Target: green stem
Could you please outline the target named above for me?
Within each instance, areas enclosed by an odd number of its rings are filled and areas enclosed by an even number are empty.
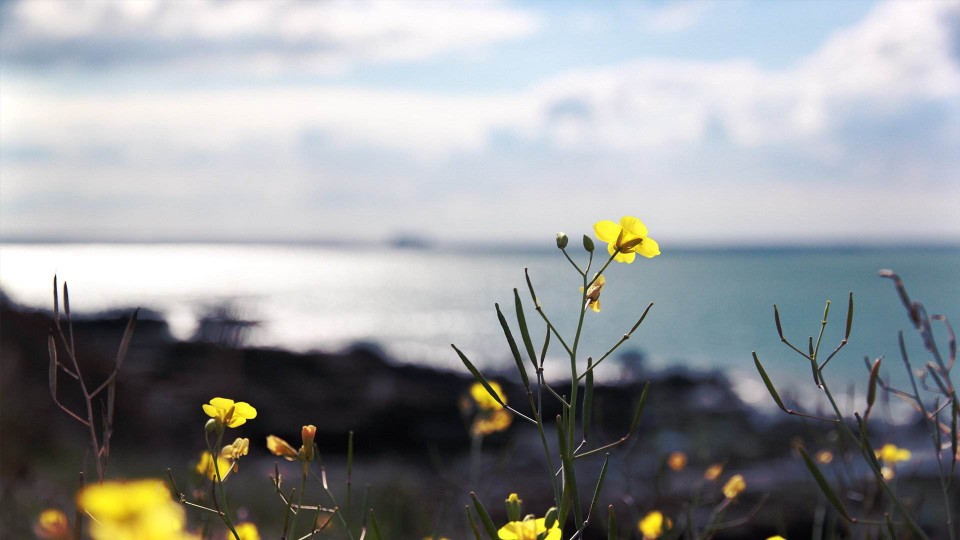
[[[222,508],[217,508],[220,516],[236,540],[241,540],[239,534],[236,530],[229,517],[229,506],[223,486],[223,479],[219,467],[218,458],[222,443],[224,432],[223,424],[218,424],[218,435],[216,443],[213,448],[210,447],[209,440],[205,437],[209,451],[211,455],[216,481],[217,491],[219,491]]]
[[[830,391],[821,372],[820,377],[820,385],[827,397],[833,410],[839,421],[838,423],[844,427],[844,431],[852,441],[856,444],[864,458],[877,480],[880,487],[906,519],[912,531],[919,537],[929,540],[929,538],[922,530],[915,520],[910,512],[895,494],[883,477],[882,473],[875,461],[875,457],[868,454],[866,449],[868,445],[862,443],[850,427],[844,420],[843,416]]]

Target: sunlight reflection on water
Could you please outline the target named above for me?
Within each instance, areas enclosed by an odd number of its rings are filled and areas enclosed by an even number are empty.
[[[579,278],[556,251],[518,252],[425,251],[382,248],[343,248],[274,245],[104,244],[5,244],[0,247],[0,287],[16,302],[45,310],[51,304],[51,279],[55,273],[70,283],[72,306],[83,313],[137,305],[157,310],[167,319],[175,336],[186,339],[195,333],[198,317],[226,302],[242,317],[262,323],[250,335],[250,344],[303,350],[316,349],[338,350],[359,342],[375,344],[396,359],[460,370],[461,364],[449,346],[453,342],[479,364],[491,369],[513,365],[492,307],[496,301],[512,321],[514,287],[519,287],[536,342],[545,332],[526,291],[522,268],[528,265],[543,306],[564,333],[574,330]],[[772,322],[772,303],[780,305],[786,335],[801,344],[818,328],[825,298],[835,301],[823,348],[832,349],[839,340],[848,291],[855,291],[857,305],[853,337],[844,358],[835,360],[833,379],[864,381],[863,355],[896,357],[896,331],[903,329],[910,340],[912,331],[890,283],[875,276],[878,269],[891,267],[902,275],[913,298],[926,302],[929,312],[955,316],[960,300],[960,250],[854,250],[668,251],[657,259],[610,267],[600,314],[586,313],[584,353],[598,357],[629,328],[650,301],[657,305],[624,350],[643,351],[648,367],[722,368],[735,376],[757,380],[749,353],[755,349],[777,381],[808,383],[810,366],[780,345]],[[557,372],[563,372],[559,344],[552,350]],[[601,375],[619,373],[614,359]],[[890,373],[897,377],[903,369],[891,366]]]

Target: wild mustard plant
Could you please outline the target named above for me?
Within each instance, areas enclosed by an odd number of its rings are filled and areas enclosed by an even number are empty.
[[[63,282],[63,312],[66,329],[61,318],[60,299],[56,275],[53,280],[53,326],[48,337],[49,369],[49,389],[54,402],[60,409],[87,429],[91,451],[89,455],[93,457],[96,469],[98,482],[103,482],[110,455],[110,444],[113,428],[117,377],[126,357],[137,320],[139,308],[129,318],[115,357],[113,368],[103,381],[93,387],[85,375],[77,352],[70,306],[68,283]],[[82,396],[83,410],[76,411],[59,400],[59,377],[61,373],[76,381]],[[59,349],[65,350],[66,360],[61,359]],[[82,518],[78,513],[77,520],[79,530]],[[106,400],[102,397],[105,392]]]
[[[921,303],[910,300],[901,280],[893,271],[883,270],[879,275],[892,280],[929,357],[923,368],[915,371],[906,348],[903,332],[899,333],[900,353],[911,387],[906,391],[892,387],[879,375],[883,358],[878,358],[871,364],[868,358],[864,358],[869,374],[865,407],[862,415],[855,411],[851,420],[841,412],[824,375],[824,369],[830,361],[848,342],[853,324],[853,293],[849,296],[845,334],[840,343],[826,359],[821,362],[818,354],[824,329],[827,325],[830,304],[827,300],[817,339],[810,337],[805,351],[792,344],[784,335],[778,308],[774,305],[774,317],[779,337],[783,343],[810,363],[815,385],[826,397],[833,415],[825,418],[796,411],[786,406],[755,352],[753,356],[755,365],[772,398],[780,409],[789,414],[833,423],[865,464],[875,485],[888,501],[887,509],[876,510],[865,505],[860,511],[867,513],[865,517],[855,516],[847,507],[851,500],[840,496],[819,468],[833,461],[832,452],[827,460],[821,451],[814,460],[802,446],[797,449],[818,486],[839,517],[850,525],[871,526],[894,538],[902,533],[925,539],[930,531],[935,531],[935,537],[956,540],[956,467],[958,459],[960,406],[950,374],[956,359],[956,339],[949,321],[942,315],[929,316]],[[942,509],[945,520],[943,530],[931,523],[924,527],[920,522],[916,498],[903,497],[893,482],[896,463],[912,459],[912,453],[889,442],[877,448],[870,437],[869,420],[876,400],[878,387],[911,405],[930,434],[942,496]],[[935,322],[943,325],[948,337],[948,353],[944,356],[934,336],[933,329]]]
[[[271,479],[274,484],[276,494],[285,507],[283,538],[306,540],[322,532],[335,521],[341,528],[340,534],[351,540],[366,538],[368,534],[375,540],[380,540],[382,535],[373,510],[367,506],[367,498],[369,494],[369,485],[363,498],[360,522],[355,534],[351,510],[352,501],[353,463],[353,431],[349,432],[347,451],[347,464],[345,486],[345,504],[341,506],[328,481],[327,472],[315,442],[317,428],[311,424],[301,427],[302,444],[298,450],[283,439],[274,435],[267,436],[267,447],[270,452],[291,462],[297,461],[300,466],[300,487],[291,489],[289,493],[284,493],[281,473],[278,464]],[[320,482],[323,493],[329,501],[328,505],[312,504],[303,504],[307,481],[311,477]],[[309,531],[303,534],[297,532],[298,517],[305,512],[312,512]],[[319,469],[319,474],[312,469],[313,464]]]
[[[519,292],[514,288],[514,306],[526,360],[499,305],[494,307],[513,357],[530,410],[527,415],[510,405],[465,354],[454,345],[454,350],[488,396],[504,409],[537,429],[543,449],[547,481],[552,488],[556,518],[544,516],[544,530],[540,530],[536,519],[510,520],[510,530],[495,527],[478,497],[471,493],[475,511],[489,538],[559,538],[568,519],[572,519],[575,537],[582,536],[593,515],[606,473],[608,452],[594,488],[591,503],[584,508],[580,485],[574,466],[576,460],[603,453],[625,442],[635,434],[646,397],[647,386],[639,397],[628,432],[618,440],[592,447],[596,440],[590,429],[593,397],[593,371],[635,332],[651,308],[651,303],[621,339],[595,360],[593,356],[583,359],[579,350],[586,311],[601,312],[600,295],[607,282],[603,273],[612,262],[633,263],[637,253],[649,259],[660,255],[659,245],[649,235],[646,227],[638,218],[626,216],[617,223],[605,220],[594,224],[595,237],[607,244],[608,257],[597,271],[593,272],[595,249],[593,240],[584,234],[582,244],[588,261],[581,267],[568,252],[569,238],[563,233],[557,234],[556,245],[578,275],[580,282],[580,298],[576,329],[572,337],[561,334],[538,299],[530,274],[526,272],[526,284],[534,307],[547,329],[538,354],[535,349]],[[558,341],[569,361],[569,392],[562,395],[544,380],[544,363],[552,339]],[[548,424],[543,415],[544,391],[547,399],[559,401],[562,413],[555,418],[558,451],[555,455],[547,439]],[[467,514],[474,536],[479,539],[481,533],[469,508]],[[527,360],[536,374],[532,383],[526,365]],[[612,509],[607,522],[613,524]]]

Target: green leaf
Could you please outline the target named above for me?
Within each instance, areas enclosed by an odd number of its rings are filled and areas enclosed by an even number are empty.
[[[649,380],[644,386],[639,400],[636,407],[631,423],[630,428],[628,433],[632,436],[637,431],[642,413],[645,407],[650,386]]]
[[[524,345],[534,369],[537,370],[537,363],[536,354],[530,335],[518,290],[515,287],[513,290],[514,294],[516,315],[522,338]]]
[[[475,540],[481,540],[480,532],[475,520],[474,519],[471,511],[469,505],[465,505],[465,509],[469,525],[472,532]]]
[[[590,431],[592,414],[592,407],[594,391],[594,380],[592,368],[593,363],[592,358],[588,358],[588,370],[586,375],[584,399],[582,409],[582,418],[581,420],[584,440],[588,440]]]
[[[451,344],[451,346],[456,352],[464,364],[474,377],[476,381],[480,383],[484,387],[494,400],[502,406],[506,408],[506,404],[501,399],[499,395],[490,385],[485,378],[479,371],[459,349],[457,349],[455,345]]]
[[[802,457],[807,467],[810,471],[819,487],[833,507],[842,517],[848,521],[852,521],[841,501],[834,491],[830,486],[828,482],[814,462],[807,453],[804,448],[798,446],[798,450]]]
[[[785,412],[789,412],[783,403],[779,395],[766,372],[761,363],[755,351],[752,354],[757,369],[768,391],[771,395],[778,407]]]
[[[498,540],[498,533],[497,529],[485,508],[475,493],[471,491],[470,495],[477,513],[488,535],[491,540]]]
[[[529,380],[517,345],[507,322],[500,308],[499,304],[495,304],[496,313],[501,326],[510,348],[525,389],[529,389]]]
[[[847,315],[846,322],[845,335],[844,339],[848,340],[852,330],[853,319],[854,309],[854,303],[853,294],[852,290],[849,294]]]
[[[608,534],[607,536],[608,540],[617,540],[617,530],[615,514],[613,505],[608,505],[608,521],[607,525],[608,529]]]
[[[609,458],[610,454],[608,452],[605,456],[603,464],[588,512],[588,516],[592,516],[595,508],[606,476]]]

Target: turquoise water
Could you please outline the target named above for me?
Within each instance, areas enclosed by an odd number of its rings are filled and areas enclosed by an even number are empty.
[[[229,301],[236,313],[261,323],[250,336],[251,344],[296,349],[339,349],[357,342],[375,343],[397,360],[462,370],[449,344],[455,343],[479,365],[490,370],[513,365],[493,308],[498,301],[509,315],[513,310],[512,288],[519,288],[538,342],[544,331],[526,292],[523,269],[528,267],[545,311],[568,337],[575,330],[580,278],[557,250],[419,250],[373,247],[343,248],[283,245],[123,244],[4,244],[0,246],[0,288],[14,300],[31,307],[49,307],[52,274],[69,281],[74,309],[88,311],[140,305],[161,311],[178,337],[191,337],[198,315]],[[896,333],[904,329],[909,349],[917,361],[926,359],[890,281],[877,277],[878,269],[890,268],[901,274],[912,297],[925,303],[928,310],[960,321],[960,248],[667,250],[658,258],[610,266],[601,299],[603,311],[586,313],[582,354],[599,356],[628,329],[649,303],[655,303],[646,320],[622,350],[643,352],[647,366],[727,369],[750,393],[757,387],[750,351],[756,350],[777,382],[787,387],[810,386],[810,364],[778,343],[771,306],[779,304],[786,336],[800,346],[818,332],[825,299],[834,301],[822,348],[832,350],[842,336],[848,292],[853,291],[856,305],[852,339],[828,370],[832,380],[844,383],[865,380],[863,357],[887,356],[888,373],[899,378],[902,373]],[[548,360],[556,373],[565,369],[558,344]],[[623,364],[613,362],[601,372],[607,377],[618,377]]]

